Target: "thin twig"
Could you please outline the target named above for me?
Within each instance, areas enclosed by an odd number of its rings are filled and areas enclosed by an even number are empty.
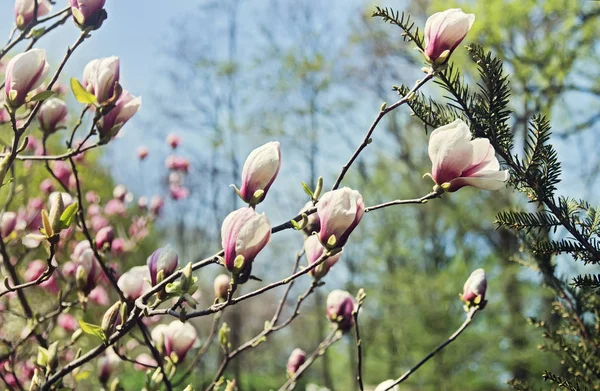
[[[412,204],[425,204],[428,200],[438,198],[444,193],[436,192],[432,192],[424,196],[416,199],[396,200],[372,206],[365,208],[365,213],[367,213],[379,209],[383,208],[397,205]]]

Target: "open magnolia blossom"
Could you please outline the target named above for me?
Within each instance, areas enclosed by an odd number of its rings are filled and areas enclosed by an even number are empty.
[[[251,205],[256,205],[264,199],[269,189],[276,178],[281,165],[280,142],[270,142],[252,151],[248,157],[243,167],[242,176],[242,185],[239,191],[240,196],[243,200]]]
[[[328,248],[340,248],[344,246],[347,241],[349,236],[359,223],[364,213],[365,207],[363,199],[360,193],[347,187],[325,193],[320,199],[317,205],[317,212],[320,222],[320,227],[319,238],[322,244]]]
[[[426,23],[424,32],[425,36],[425,54],[429,62],[439,65],[447,62],[451,54],[462,41],[470,30],[475,20],[475,14],[466,14],[460,9],[449,9],[445,11],[436,13],[429,17]]]
[[[221,235],[224,252],[224,261],[226,268],[237,275],[236,282],[241,283],[246,282],[250,274],[253,260],[257,255],[266,245],[270,241],[271,233],[270,223],[265,214],[259,214],[249,207],[243,207],[229,214],[225,219],[222,225]]]
[[[429,156],[432,162],[432,179],[446,191],[453,192],[465,186],[473,186],[485,190],[497,190],[503,187],[509,178],[508,170],[500,170],[500,164],[495,155],[495,151],[488,139],[483,138],[473,139],[468,126],[464,121],[458,119],[451,123],[438,128],[431,133],[428,149]]]
[[[41,85],[49,69],[49,65],[46,60],[46,51],[42,49],[30,49],[29,51],[15,55],[7,64],[5,74],[5,101],[11,107],[16,109],[25,103],[28,93],[32,91]]]
[[[137,113],[142,104],[142,98],[130,94],[127,90],[123,90],[112,109],[101,118],[98,124],[98,128],[100,135],[100,140],[105,143],[118,134],[123,125]]]
[[[184,323],[178,320],[176,320],[167,325],[165,324],[158,325],[154,328],[151,334],[153,340],[160,346],[164,348],[165,355],[169,356],[173,353],[176,355],[179,361],[183,360],[190,349],[193,347],[197,340],[197,333],[194,326],[188,322]]]
[[[391,379],[389,379],[379,384],[374,391],[399,391],[399,387],[397,385],[391,388],[390,387],[394,384],[395,380]]]
[[[15,18],[16,24],[19,29],[23,29],[34,19],[35,0],[16,0],[14,8]],[[38,0],[37,18],[41,17],[48,14],[52,7],[52,4],[47,0]]]
[[[118,285],[126,297],[133,300],[136,300],[151,289],[149,270],[147,266],[135,266],[121,276],[118,281]]]

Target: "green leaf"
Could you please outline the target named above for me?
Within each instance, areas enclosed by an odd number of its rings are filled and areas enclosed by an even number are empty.
[[[42,28],[35,29],[30,32],[28,36],[31,37],[35,38],[39,38],[45,34],[46,30],[46,28],[44,27],[40,27]]]
[[[314,198],[314,196],[313,192],[310,188],[306,183],[303,182],[301,183],[305,193],[312,198]]]
[[[30,102],[44,101],[45,100],[57,94],[53,91],[49,91],[47,90],[39,93],[29,99]]]
[[[66,208],[63,212],[60,217],[60,220],[64,229],[68,228],[72,223],[75,217],[76,213],[78,209],[78,203],[74,202]]]
[[[101,326],[88,323],[87,323],[82,320],[78,320],[80,326],[83,331],[87,334],[94,335],[101,339],[103,342],[107,342],[107,339],[105,334],[103,331]]]
[[[97,102],[96,96],[92,94],[86,90],[76,78],[71,78],[70,84],[74,95],[78,102],[86,104],[93,104]]]

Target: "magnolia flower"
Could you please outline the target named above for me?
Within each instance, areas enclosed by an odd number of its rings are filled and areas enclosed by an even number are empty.
[[[391,379],[389,379],[379,384],[374,391],[399,391],[399,387],[397,385],[391,388],[390,388],[395,382],[395,380]]]
[[[304,246],[306,257],[310,265],[319,260],[327,250],[323,246],[316,235],[312,235],[307,237],[304,243]],[[342,254],[341,252],[340,252],[332,256],[315,268],[310,271],[309,274],[316,279],[322,279],[328,272],[338,261]]]
[[[6,103],[14,109],[19,107],[24,104],[28,93],[38,87],[43,81],[49,69],[49,65],[46,61],[46,51],[42,49],[31,49],[26,52],[15,55],[9,62],[6,68],[5,77],[5,97]]]
[[[157,366],[156,360],[153,357],[146,353],[141,353],[135,358],[136,363],[134,364],[134,368],[139,371],[146,371],[149,369],[156,368]]]
[[[193,346],[197,339],[197,333],[195,327],[189,323],[183,323],[179,320],[175,320],[168,325],[159,325],[155,327],[151,334],[154,341],[160,346],[164,346],[165,355],[169,356],[173,353],[177,355],[179,362],[183,360],[188,352]]]
[[[214,292],[216,298],[223,299],[227,297],[227,294],[230,287],[231,279],[230,275],[224,274],[220,274],[215,278],[213,286]]]
[[[118,281],[117,284],[127,298],[135,300],[151,289],[150,281],[150,275],[147,266],[135,266],[130,269],[121,276]]]
[[[487,282],[485,273],[484,269],[480,268],[473,271],[465,283],[463,288],[463,292],[460,298],[468,305],[479,305],[485,301],[485,297],[487,286]]]
[[[236,281],[239,283],[245,283],[250,275],[253,260],[269,241],[271,236],[271,229],[269,221],[264,213],[260,215],[251,208],[247,207],[236,210],[229,214],[224,220],[221,231],[224,254],[225,265],[227,269],[238,275]]]
[[[140,108],[142,103],[142,98],[133,96],[128,91],[123,90],[120,96],[117,100],[114,107],[107,113],[103,116],[99,122],[98,127],[100,135],[100,139],[105,143],[117,135],[121,128]]]
[[[288,376],[293,376],[298,370],[306,361],[306,352],[299,348],[295,348],[292,352],[287,362],[287,366],[286,367]]]
[[[3,213],[0,219],[0,232],[3,238],[7,239],[7,236],[11,234],[15,229],[17,225],[18,217],[15,212],[8,211]]]
[[[165,246],[167,247],[160,248],[154,251],[147,259],[147,264],[152,285],[153,286],[172,274],[176,269],[178,265],[178,255],[171,246]]]
[[[94,289],[102,273],[102,271],[98,263],[92,250],[90,249],[85,249],[77,261],[76,279],[77,285],[81,292],[87,295]]]
[[[162,197],[158,196],[153,196],[150,201],[149,210],[155,215],[159,215],[161,211],[164,206],[164,200]]]
[[[79,324],[76,318],[72,315],[64,313],[62,313],[58,316],[57,321],[57,323],[60,327],[69,332],[73,332],[79,328]]]
[[[471,14],[466,14],[460,9],[449,9],[445,11],[436,13],[429,17],[425,26],[425,54],[429,61],[437,65],[445,63],[451,54],[462,41],[470,30],[475,20],[475,15]]]
[[[351,233],[359,223],[363,216],[365,207],[362,197],[358,191],[345,187],[324,194],[319,201],[317,205],[317,213],[320,219],[321,229],[319,233],[319,238],[322,244],[328,248],[340,248],[344,246],[348,238]]]
[[[148,148],[144,146],[140,146],[137,150],[137,155],[140,160],[144,160],[148,156],[149,152]]]
[[[353,326],[353,312],[356,306],[356,303],[354,298],[349,292],[340,290],[334,290],[328,295],[326,303],[327,311],[327,317],[332,323],[336,323],[341,331],[347,331]]]
[[[41,129],[48,134],[54,133],[57,130],[66,122],[68,115],[68,109],[66,103],[62,100],[58,98],[50,98],[43,103],[38,114],[38,119]]]
[[[109,249],[115,237],[114,229],[110,226],[107,226],[100,229],[97,233],[95,239],[97,249],[103,249],[106,245]]]
[[[500,171],[500,166],[493,147],[488,140],[484,138],[472,139],[468,124],[458,119],[451,123],[436,129],[431,133],[428,149],[429,156],[432,162],[432,179],[446,191],[453,192],[465,186],[473,186],[485,190],[496,190],[504,187],[509,177],[508,171]]]
[[[25,279],[28,283],[36,280],[44,274],[48,270],[48,265],[46,261],[40,260],[33,260],[28,263],[27,268],[24,274]],[[57,293],[60,289],[58,282],[54,275],[51,275],[47,280],[39,284],[39,287],[49,292],[53,293]]]
[[[81,27],[85,27],[92,26],[96,28],[99,28],[101,24],[106,17],[106,13],[103,9],[106,0],[69,0],[69,5],[70,3],[72,13],[76,23]]]
[[[120,69],[120,62],[117,56],[110,57],[92,60],[85,67],[83,73],[83,80],[82,84],[88,92],[93,93],[99,103],[103,103],[114,97],[115,93],[115,89],[119,81]]]
[[[34,14],[35,0],[16,0],[14,8],[15,18],[18,29],[23,29],[28,26],[30,22],[34,19]],[[52,7],[52,4],[47,0],[38,0],[37,18],[47,15]]]
[[[276,178],[280,168],[281,163],[280,142],[270,142],[252,151],[248,157],[243,167],[242,178],[242,185],[239,194],[242,199],[251,205],[256,205],[264,199],[270,187]]]
[[[166,141],[171,147],[171,148],[176,149],[179,145],[181,142],[181,138],[178,136],[172,133],[167,136]]]
[[[111,349],[107,350],[106,354],[98,359],[98,373],[99,379],[102,384],[106,384],[112,374],[118,367],[121,361],[120,357]]]

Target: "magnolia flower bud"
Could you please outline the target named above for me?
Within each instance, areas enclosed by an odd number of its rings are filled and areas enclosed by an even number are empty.
[[[66,103],[62,100],[58,98],[50,98],[43,103],[38,114],[38,119],[41,129],[48,134],[52,134],[62,127],[66,121],[68,116],[68,109]]]
[[[358,191],[346,187],[325,193],[321,198],[317,205],[317,213],[319,217],[321,225],[321,229],[319,233],[319,238],[322,244],[329,249],[343,247],[351,233],[359,223],[363,216],[365,207],[362,197]]]
[[[16,24],[18,28],[22,30],[25,29],[34,18],[35,0],[16,0],[14,8],[15,18]],[[52,7],[52,4],[47,0],[38,0],[37,18],[47,15]]]
[[[295,348],[292,352],[288,360],[286,368],[287,368],[287,373],[289,377],[292,377],[305,362],[306,360],[306,352],[299,348]]]
[[[139,109],[141,107],[142,101],[141,97],[136,97],[132,95],[127,91],[123,90],[120,96],[117,100],[114,107],[100,119],[98,126],[101,141],[105,143],[117,135],[121,128]]]
[[[247,207],[236,210],[229,214],[224,220],[221,231],[224,256],[225,266],[236,275],[236,283],[245,283],[250,276],[253,260],[269,241],[271,236],[271,229],[269,221],[264,213],[260,215],[251,208]]]
[[[485,273],[484,269],[480,268],[473,271],[465,283],[463,288],[463,292],[460,298],[465,302],[468,307],[473,306],[477,306],[485,302],[485,297],[487,286],[487,282]]]
[[[353,312],[356,306],[356,303],[354,298],[349,292],[340,290],[334,290],[328,295],[326,303],[327,311],[327,317],[332,323],[336,323],[341,331],[347,331],[353,326]]]
[[[145,160],[147,157],[149,153],[149,152],[148,148],[144,146],[140,146],[137,150],[137,155],[140,160]]]
[[[240,196],[243,200],[251,205],[255,205],[261,202],[265,198],[268,191],[277,176],[281,163],[280,142],[270,142],[252,151],[248,157],[243,167],[242,178],[242,185],[239,191]]]
[[[24,104],[28,93],[38,87],[43,81],[49,69],[49,65],[46,61],[46,51],[42,49],[31,49],[24,53],[17,54],[8,62],[5,73],[5,101],[11,108],[15,109]]]
[[[304,246],[306,257],[310,265],[319,260],[327,251],[323,246],[316,235],[312,235],[307,237],[304,243]],[[342,254],[341,252],[340,252],[332,256],[308,273],[315,279],[322,279],[328,272],[338,261]]]
[[[505,182],[509,179],[508,171],[500,171],[500,166],[493,147],[487,138],[479,138],[473,140],[468,125],[460,119],[436,129],[431,134],[428,149],[429,156],[432,162],[432,178],[444,191],[453,192],[465,186],[473,186],[485,190],[497,190],[505,186]]]
[[[226,274],[220,274],[215,278],[214,283],[214,293],[216,298],[220,299],[224,299],[227,297],[228,291],[230,287],[231,281],[231,277]]]
[[[115,237],[114,229],[110,226],[107,226],[100,229],[96,235],[95,240],[97,249],[104,249],[105,246],[110,249],[112,243]]]
[[[166,141],[171,147],[171,148],[176,149],[179,145],[181,142],[181,138],[178,136],[172,133],[167,136]]]
[[[127,298],[135,300],[151,289],[149,272],[147,266],[135,266],[130,269],[120,277],[117,284]]]
[[[107,350],[106,354],[98,359],[98,373],[99,381],[104,385],[106,385],[112,374],[118,367],[121,360],[112,349],[111,350]]]
[[[17,224],[18,218],[17,213],[8,211],[3,213],[0,222],[0,232],[3,238],[8,237],[14,230]]]
[[[164,206],[164,200],[162,197],[158,196],[153,196],[150,201],[150,205],[149,207],[151,212],[155,215],[159,215],[161,211]]]
[[[107,337],[111,335],[114,331],[116,327],[117,320],[120,314],[122,304],[120,301],[115,303],[106,311],[104,315],[101,323],[101,327],[104,333]]]
[[[314,232],[320,232],[320,220],[318,215],[319,214],[315,212],[307,216],[308,220],[305,229],[304,227],[304,231],[307,235],[311,235]],[[312,201],[308,201],[305,205],[300,212],[300,214],[304,213],[313,208],[314,206]]]
[[[117,85],[118,85],[120,74],[120,62],[118,57],[113,56],[104,58],[92,60],[84,67],[82,84],[86,89],[87,91],[95,95],[98,103],[104,103],[114,97]]]
[[[471,14],[466,14],[460,9],[449,9],[445,11],[436,13],[429,17],[426,23],[424,32],[425,36],[425,54],[429,62],[438,65],[446,63],[450,55],[465,37],[471,28],[475,19],[475,15]]]
[[[399,391],[399,387],[397,385],[392,388],[390,388],[395,382],[395,380],[391,379],[389,379],[385,381],[381,383],[380,383],[374,391]]]
[[[60,220],[60,218],[65,209],[64,199],[63,201],[62,193],[57,192],[51,194],[49,198],[50,206],[50,212],[48,218],[52,229],[48,229],[48,227],[44,227],[48,235],[58,234],[62,229],[62,223]]]
[[[153,340],[159,344],[163,341],[164,345],[164,353],[166,356],[170,356],[174,353],[177,357],[178,361],[182,361],[188,352],[193,346],[197,339],[197,333],[195,327],[189,323],[183,323],[179,320],[175,320],[168,325],[160,325],[155,328],[152,333]]]
[[[77,261],[78,264],[76,272],[76,280],[79,290],[87,296],[96,286],[98,280],[102,272],[93,252],[91,249],[85,249]]]
[[[170,245],[156,250],[155,250],[147,260],[151,282],[153,286],[160,282],[165,278],[172,274],[176,269],[178,265],[178,255]]]
[[[107,16],[106,12],[103,8],[105,4],[105,0],[70,0],[69,2],[74,19],[77,25],[81,28],[91,27],[95,29],[99,28]]]

